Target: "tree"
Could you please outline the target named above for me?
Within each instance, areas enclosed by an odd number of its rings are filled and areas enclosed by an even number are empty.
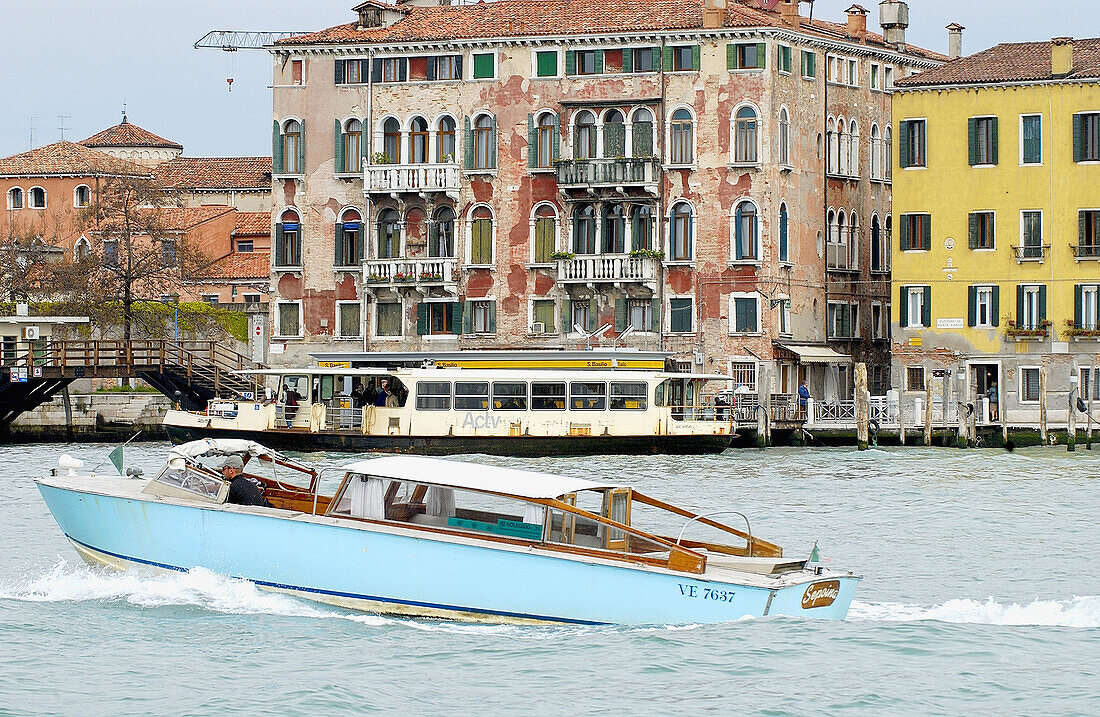
[[[55,276],[57,265],[64,259],[64,250],[58,245],[61,236],[62,218],[56,215],[46,215],[39,223],[34,225],[13,221],[9,223],[6,236],[0,239],[0,300],[12,302],[24,302],[49,298],[56,294],[57,286]]]

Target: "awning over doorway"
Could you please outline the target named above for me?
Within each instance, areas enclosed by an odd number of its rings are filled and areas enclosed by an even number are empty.
[[[837,352],[830,347],[818,345],[777,344],[778,347],[793,354],[800,363],[822,363],[827,364],[852,363],[851,357]]]

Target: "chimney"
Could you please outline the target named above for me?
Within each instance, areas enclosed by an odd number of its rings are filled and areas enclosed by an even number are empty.
[[[799,12],[800,0],[783,0],[781,7],[781,17],[784,23],[796,28],[800,28],[800,14]]]
[[[1052,40],[1052,75],[1056,78],[1060,78],[1068,76],[1073,70],[1074,60],[1073,39],[1070,37],[1059,37]]]
[[[948,55],[950,59],[959,59],[962,55],[962,33],[966,28],[957,23],[952,23],[946,27],[949,36]]]
[[[899,52],[906,49],[905,33],[909,23],[909,9],[907,3],[896,0],[883,0],[880,4],[880,24],[886,44],[894,46]]]
[[[706,29],[715,29],[723,26],[727,14],[728,0],[703,0],[703,27]]]
[[[857,3],[847,9],[847,35],[851,38],[861,41],[865,40],[867,29],[867,19],[868,11]]]

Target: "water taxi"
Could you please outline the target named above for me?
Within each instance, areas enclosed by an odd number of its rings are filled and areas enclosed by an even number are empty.
[[[781,547],[754,535],[746,517],[732,510],[720,514],[742,518],[743,529],[651,497],[630,487],[551,474],[416,456],[385,456],[356,461],[339,468],[342,479],[331,496],[319,492],[319,472],[258,444],[241,440],[202,440],[174,447],[162,471],[150,479],[80,474],[80,461],[64,455],[53,475],[36,481],[45,501],[67,538],[85,561],[123,569],[138,565],[182,572],[197,567],[252,581],[259,587],[341,607],[390,614],[475,621],[528,623],[655,624],[715,623],[771,615],[845,619],[859,578],[803,559],[785,558]],[[228,456],[240,457],[247,478],[262,488],[265,505],[229,504],[231,470],[220,473],[217,465]]]
[[[260,441],[281,450],[381,451],[440,455],[470,453],[528,456],[646,453],[718,453],[728,448],[735,434],[732,411],[717,410],[703,401],[707,383],[730,381],[725,375],[673,372],[650,367],[640,360],[593,358],[593,352],[574,352],[583,358],[564,357],[555,364],[531,367],[511,354],[512,360],[481,356],[460,361],[428,359],[421,355],[356,361],[328,359],[308,368],[261,369],[242,373],[264,377],[269,386],[267,396],[212,401],[204,411],[169,410],[162,423],[174,443],[212,436]]]

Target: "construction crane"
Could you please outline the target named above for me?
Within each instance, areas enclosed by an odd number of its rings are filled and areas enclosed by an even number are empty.
[[[253,31],[211,30],[193,44],[195,49],[220,49],[229,54],[241,49],[254,50],[261,50],[273,45],[276,41],[289,37],[305,34],[309,31]],[[227,55],[227,82],[230,93],[234,81],[232,69],[231,55]]]

